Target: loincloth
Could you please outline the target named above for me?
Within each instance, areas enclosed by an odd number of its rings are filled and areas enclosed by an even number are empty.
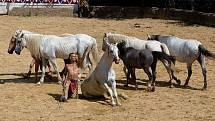
[[[71,82],[69,88],[69,90],[72,94],[77,93],[77,90],[78,86],[77,88],[78,84],[77,85],[78,81],[76,80],[70,80]]]

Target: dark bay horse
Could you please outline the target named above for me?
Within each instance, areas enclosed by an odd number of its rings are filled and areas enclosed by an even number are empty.
[[[149,79],[147,83],[147,90],[150,91],[154,91],[155,89],[156,72],[156,68],[157,60],[159,60],[163,62],[166,61],[168,62],[168,73],[172,74],[173,70],[171,67],[174,64],[171,64],[171,59],[174,58],[162,52],[153,51],[147,50],[149,49],[142,50],[138,50],[131,47],[125,47],[125,42],[122,42],[117,45],[118,48],[120,53],[119,56],[122,60],[124,64],[128,70],[128,72],[126,76],[127,78],[125,86],[128,86],[128,80],[130,80],[135,81],[135,87],[137,90],[138,86],[136,80],[135,69],[136,68],[141,69],[145,70],[144,71],[147,75]],[[173,79],[170,79],[170,83],[171,85],[171,80]],[[131,74],[131,79],[130,77]]]

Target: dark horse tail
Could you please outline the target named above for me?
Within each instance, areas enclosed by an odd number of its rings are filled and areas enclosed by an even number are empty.
[[[169,63],[173,62],[174,64],[175,58],[175,57],[167,55],[166,53],[156,51],[152,51],[153,57],[159,59],[157,60],[162,60],[160,61],[165,60],[169,62]]]
[[[167,55],[166,53],[156,51],[152,51],[152,54],[155,59],[157,58],[159,60],[163,62],[166,61],[170,64],[170,68],[173,70],[175,70],[174,64],[176,59],[175,57]]]
[[[215,54],[206,49],[203,45],[199,45],[198,48],[200,52],[200,53],[204,55],[210,59],[215,60]]]

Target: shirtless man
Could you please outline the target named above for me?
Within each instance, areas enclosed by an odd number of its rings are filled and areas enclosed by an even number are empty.
[[[82,56],[83,57],[78,56],[78,54],[76,53],[71,53],[69,54],[69,58],[64,61],[65,63],[65,70],[63,74],[64,74],[63,79],[64,80],[62,84],[63,88],[63,92],[62,96],[61,96],[59,101],[62,102],[63,102],[67,101],[68,97],[68,96],[72,96],[74,98],[78,98],[78,78],[79,80],[78,76],[80,71],[79,70],[80,67],[83,67],[83,62],[85,57],[89,52],[90,48],[87,47],[84,52]]]
[[[67,99],[67,98],[71,96],[73,98],[78,98],[78,76],[79,72],[78,59],[78,55],[74,53],[70,53],[69,56],[68,61],[65,65],[65,72],[63,78],[64,82],[63,80],[63,93],[60,99],[61,102],[65,102]]]

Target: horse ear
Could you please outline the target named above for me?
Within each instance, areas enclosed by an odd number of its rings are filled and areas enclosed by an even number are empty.
[[[148,39],[152,39],[150,35],[148,33],[147,35]]]
[[[17,32],[20,33],[22,32],[22,29],[18,28]]]
[[[120,43],[123,45],[121,46],[125,46],[126,44],[126,42],[124,41]]]
[[[121,48],[125,46],[126,44],[126,42],[124,41],[117,44],[118,49],[119,48]]]

